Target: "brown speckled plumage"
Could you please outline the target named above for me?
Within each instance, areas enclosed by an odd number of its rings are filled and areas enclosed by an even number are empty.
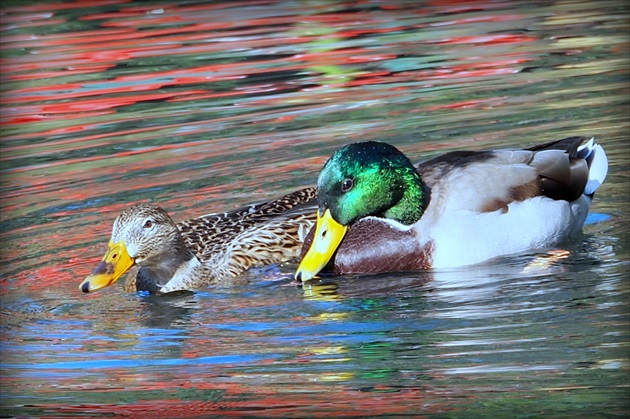
[[[152,292],[200,289],[214,283],[228,283],[252,267],[291,261],[299,256],[304,238],[315,221],[316,207],[316,188],[305,188],[268,202],[245,206],[233,211],[206,215],[174,224],[179,234],[161,223],[158,231],[139,245],[141,251],[146,247],[167,247],[172,251],[168,256],[176,259],[181,267],[192,259],[190,267],[184,270],[185,275],[177,274],[176,284],[164,281],[164,276],[151,266],[138,263],[128,274],[124,289],[129,292],[144,290]],[[127,229],[126,225],[144,223],[147,217],[164,224],[173,223],[164,210],[152,204],[139,204],[126,211],[117,218],[113,231]],[[163,262],[154,256],[150,265],[158,265]],[[177,251],[178,244],[186,248]]]

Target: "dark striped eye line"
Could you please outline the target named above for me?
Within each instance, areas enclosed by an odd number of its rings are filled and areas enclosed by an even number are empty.
[[[347,192],[350,190],[351,190],[354,185],[354,180],[352,179],[345,179],[342,183],[341,188],[342,192]]]

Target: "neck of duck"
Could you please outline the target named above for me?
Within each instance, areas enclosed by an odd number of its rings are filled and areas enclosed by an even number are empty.
[[[148,273],[155,284],[159,286],[164,286],[175,277],[183,274],[192,272],[196,267],[201,265],[198,259],[184,243],[182,238],[178,236],[178,240],[169,247],[169,251],[149,259],[142,264],[142,267],[149,271]]]
[[[419,175],[414,171],[405,182],[405,190],[402,197],[398,202],[383,213],[386,218],[395,220],[406,225],[411,225],[417,222],[423,215],[428,195],[428,190],[423,183]]]

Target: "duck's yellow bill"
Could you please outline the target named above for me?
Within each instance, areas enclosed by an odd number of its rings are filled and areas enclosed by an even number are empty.
[[[332,257],[346,233],[347,227],[340,224],[333,219],[328,208],[327,208],[322,217],[318,211],[317,215],[316,230],[310,247],[297,269],[295,276],[296,280],[306,281],[311,279],[323,269]]]
[[[130,257],[123,241],[122,240],[115,244],[110,241],[108,246],[108,250],[101,262],[89,276],[83,281],[79,287],[84,293],[86,293],[106,287],[112,284],[116,281],[135,264],[134,260]]]

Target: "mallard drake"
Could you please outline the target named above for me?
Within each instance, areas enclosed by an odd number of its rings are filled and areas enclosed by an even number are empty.
[[[304,281],[311,279],[324,268],[337,274],[372,273],[454,267],[474,264],[499,256],[519,253],[554,246],[580,231],[585,221],[594,193],[607,176],[608,161],[603,148],[592,139],[583,146],[584,137],[572,137],[520,150],[475,151],[454,151],[415,165],[394,146],[380,142],[359,142],[342,147],[326,162],[318,178],[318,206],[316,228],[306,239],[304,255],[295,275],[296,279]]]
[[[214,283],[228,283],[251,267],[286,262],[299,256],[304,238],[316,220],[315,188],[307,188],[286,195],[274,201],[246,206],[230,212],[211,214],[175,224],[165,210],[155,205],[145,203],[133,206],[117,217],[114,223],[109,247],[102,261],[91,274],[78,287],[86,293],[111,285],[134,266],[136,271],[131,273],[125,286],[128,291],[143,290],[153,293],[165,293],[182,290],[197,290]]]

